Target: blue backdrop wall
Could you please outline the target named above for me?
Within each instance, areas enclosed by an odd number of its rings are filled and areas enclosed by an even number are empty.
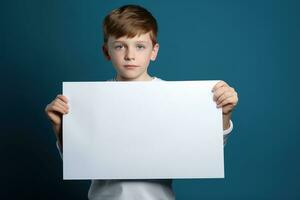
[[[55,138],[44,111],[45,106],[61,91],[62,81],[103,81],[115,76],[111,63],[105,60],[101,51],[102,39],[101,25],[103,18],[110,10],[125,4],[139,4],[149,9],[158,20],[160,51],[156,62],[150,64],[150,74],[166,80],[223,80],[236,89],[239,94],[239,102],[233,114],[234,129],[225,148],[225,179],[187,180],[174,180],[174,189],[178,199],[300,199],[299,181],[300,175],[299,143],[300,139],[299,125],[296,123],[299,118],[299,89],[297,80],[299,72],[299,44],[300,26],[299,1],[270,0],[228,1],[209,0],[205,1],[102,1],[58,0],[40,1],[36,0],[24,1],[13,0],[0,3],[1,39],[1,142],[0,148],[1,156],[1,199],[16,199],[28,197],[35,199],[86,199],[90,181],[62,181],[62,163],[55,145]]]

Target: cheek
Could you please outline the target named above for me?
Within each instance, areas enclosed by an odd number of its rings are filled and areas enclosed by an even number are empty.
[[[117,52],[112,52],[111,55],[111,60],[113,63],[119,65],[117,64],[121,63],[122,59],[122,55],[121,52],[115,53]]]
[[[141,60],[144,64],[148,64],[150,62],[151,56],[151,51],[148,51],[144,53],[141,57],[142,59]]]

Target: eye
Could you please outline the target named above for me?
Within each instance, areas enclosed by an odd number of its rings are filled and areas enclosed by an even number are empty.
[[[117,45],[113,48],[118,50],[123,48],[125,46],[121,45]]]
[[[137,45],[137,48],[140,49],[145,49],[145,46],[143,45]]]

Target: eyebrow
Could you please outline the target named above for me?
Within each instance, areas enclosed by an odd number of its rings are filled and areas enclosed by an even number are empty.
[[[112,43],[119,43],[117,42],[123,43],[127,43],[124,41],[117,40]],[[148,43],[148,41],[137,41],[134,43]]]

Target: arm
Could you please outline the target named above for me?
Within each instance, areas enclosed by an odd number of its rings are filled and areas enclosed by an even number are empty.
[[[223,145],[225,146],[227,142],[227,140],[229,136],[233,129],[233,124],[231,120],[230,120],[228,129],[224,130],[223,131]]]
[[[230,127],[231,113],[227,114],[223,114],[222,117],[223,115],[223,130],[225,130],[229,128]]]
[[[67,97],[62,95],[57,95],[57,97],[50,103],[46,106],[45,111],[45,112],[51,123],[57,140],[57,147],[59,150],[62,157],[62,152],[63,148],[62,143],[62,116],[68,113],[69,110],[68,101]]]
[[[230,132],[231,132],[233,128],[233,124],[231,120],[231,116],[233,110],[237,104],[238,100],[238,95],[234,88],[230,87],[227,83],[223,81],[219,81],[213,88],[212,91],[214,94],[213,99],[216,103],[217,104],[217,108],[221,108],[222,106],[223,122],[223,130],[224,130],[223,134],[224,142],[224,147],[225,145],[227,140]]]

